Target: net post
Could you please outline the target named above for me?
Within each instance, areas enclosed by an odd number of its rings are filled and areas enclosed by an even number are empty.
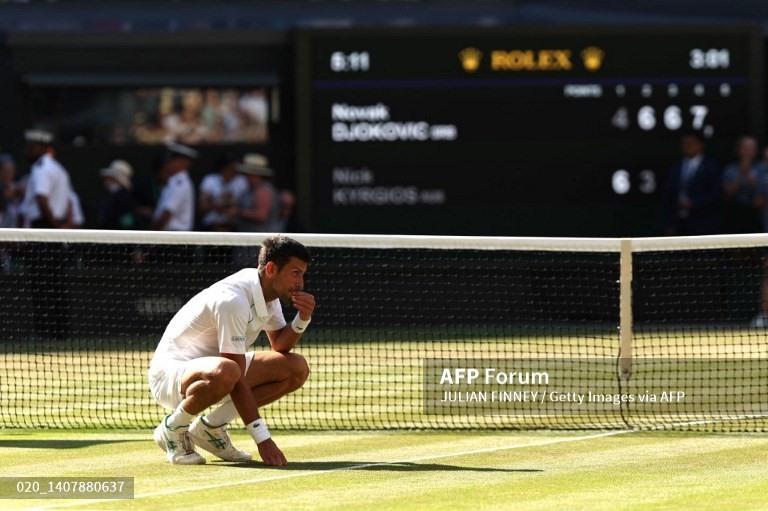
[[[620,322],[619,326],[620,330],[619,376],[624,379],[630,379],[632,371],[633,318],[632,309],[632,272],[633,266],[632,243],[632,239],[622,239],[620,243]]]

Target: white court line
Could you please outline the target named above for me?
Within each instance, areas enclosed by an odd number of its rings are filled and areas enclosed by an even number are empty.
[[[382,466],[433,460],[437,459],[457,457],[516,449],[545,446],[599,438],[631,433],[638,433],[665,430],[670,427],[674,427],[707,424],[722,422],[721,418],[673,423],[669,425],[645,430],[633,429],[616,430],[590,435],[562,438],[533,443],[471,450],[455,453],[425,456],[397,461],[369,463],[331,469],[277,475],[268,477],[247,479],[182,489],[175,489],[146,493],[135,496],[134,500],[197,491],[247,484],[313,476],[377,466]],[[86,502],[79,501],[32,508],[36,510],[58,509],[79,506],[87,506],[111,501],[115,499],[100,499]],[[729,417],[728,420],[738,420],[760,418],[764,418],[767,414],[748,414],[735,417]],[[333,463],[333,460],[314,460],[312,461]]]
[[[534,443],[470,450],[456,453],[425,456],[396,461],[369,463],[363,463],[346,467],[334,468],[330,469],[277,475],[268,477],[245,479],[234,481],[180,489],[172,489],[136,495],[134,500],[214,489],[226,487],[288,479],[324,475],[337,472],[353,470],[377,466],[382,466],[433,460],[444,458],[458,457],[516,449],[521,449],[573,442],[636,432],[636,430],[624,429],[577,437],[570,437],[550,440]],[[33,508],[35,510],[58,509],[79,506],[86,506],[113,501],[120,502],[115,499],[100,499],[86,502],[81,501],[56,504]],[[312,461],[333,463],[335,460],[314,460]]]

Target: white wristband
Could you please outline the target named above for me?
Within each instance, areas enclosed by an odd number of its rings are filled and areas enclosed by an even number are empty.
[[[256,444],[258,444],[271,438],[270,433],[263,418],[259,418],[254,421],[246,426],[246,428],[254,440]]]
[[[303,334],[307,327],[311,323],[311,318],[307,320],[301,319],[299,314],[297,313],[291,324],[293,331],[298,334]]]

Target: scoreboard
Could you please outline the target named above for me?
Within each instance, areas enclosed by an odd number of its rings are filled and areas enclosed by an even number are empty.
[[[300,215],[307,228],[315,232],[483,235],[583,236],[638,236],[662,233],[661,200],[669,169],[680,157],[679,141],[683,133],[694,131],[704,136],[709,152],[724,163],[733,158],[733,145],[740,134],[762,134],[761,78],[762,60],[759,33],[747,28],[659,27],[623,29],[426,29],[312,30],[298,33],[296,46],[298,182]]]

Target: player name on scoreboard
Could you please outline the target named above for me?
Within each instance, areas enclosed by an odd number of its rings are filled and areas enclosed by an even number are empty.
[[[368,142],[427,141],[449,141],[458,139],[458,131],[455,124],[434,124],[421,120],[410,120],[396,121],[391,118],[390,109],[387,105],[380,103],[372,105],[352,105],[344,103],[334,103],[331,108],[332,127],[331,132],[333,142]]]

